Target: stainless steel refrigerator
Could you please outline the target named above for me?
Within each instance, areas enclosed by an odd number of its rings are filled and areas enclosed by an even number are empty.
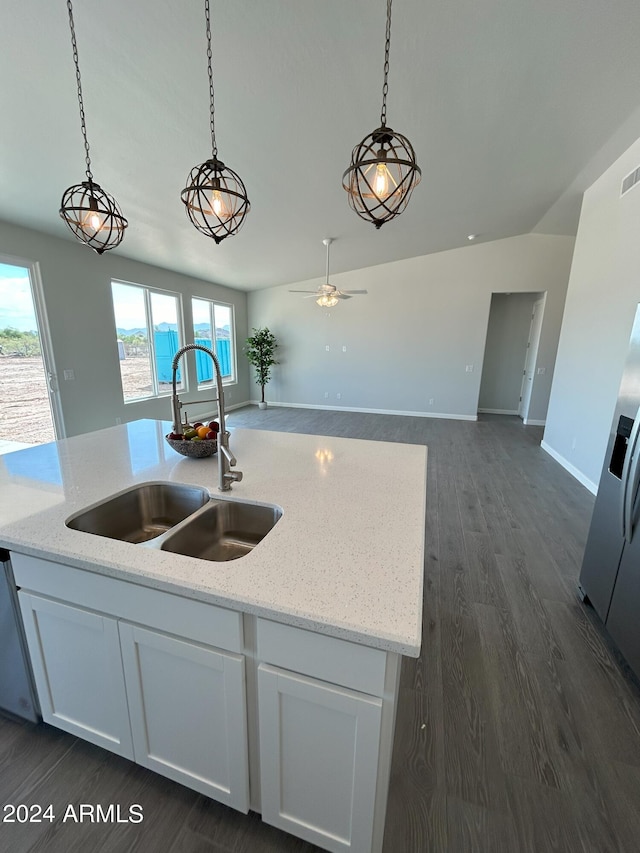
[[[633,670],[640,678],[640,511],[638,489],[640,477],[640,304],[636,314],[595,505],[579,581],[581,594],[589,600],[604,623],[607,630]]]

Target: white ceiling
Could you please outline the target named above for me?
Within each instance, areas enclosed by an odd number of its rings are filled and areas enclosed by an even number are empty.
[[[640,135],[640,2],[633,0],[396,0],[393,11],[387,124],[408,136],[416,150],[423,177],[405,214],[377,231],[350,209],[340,180],[354,145],[379,124],[386,6],[385,0],[211,0],[218,155],[245,180],[252,207],[241,232],[218,246],[192,228],[179,197],[190,169],[210,156],[204,0],[75,0],[74,11],[94,179],[117,199],[130,224],[118,254],[248,291],[323,276],[325,259],[323,237],[335,237],[330,262],[333,273],[467,245],[470,232],[487,241],[528,232],[575,234],[581,192],[597,174],[598,162],[622,152],[605,147],[612,134],[623,148]],[[0,218],[73,240],[57,213],[63,189],[84,179],[84,162],[65,0],[3,0],[0,34]]]

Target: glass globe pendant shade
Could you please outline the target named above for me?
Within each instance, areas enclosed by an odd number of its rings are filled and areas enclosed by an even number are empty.
[[[417,165],[414,149],[406,137],[385,126],[381,126],[372,132],[353,149],[351,163],[343,174],[342,185],[347,192],[350,206],[362,218],[373,223],[377,230],[386,222],[401,214],[408,205],[413,190],[421,180],[421,170]]]
[[[328,294],[323,294],[315,300],[320,307],[324,307],[328,308],[333,307],[338,304],[339,300],[335,295],[330,293]]]
[[[198,166],[193,168],[189,174],[187,187],[181,191],[181,199],[185,206],[187,216],[195,227],[202,233],[213,238],[217,244],[227,237],[235,234],[239,231],[250,208],[245,186],[239,176],[215,157]]]
[[[128,223],[114,199],[96,183],[88,180],[80,184],[69,187],[63,194],[59,213],[77,239],[94,250],[100,255],[104,252],[117,246],[122,242]]]

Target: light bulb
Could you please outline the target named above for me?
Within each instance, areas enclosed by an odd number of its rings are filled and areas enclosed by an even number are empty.
[[[389,179],[390,177],[388,169],[385,163],[378,163],[376,167],[376,173],[374,183],[374,191],[377,196],[382,199],[386,198],[389,194]]]
[[[92,228],[96,231],[100,229],[101,225],[101,218],[97,212],[92,212],[89,217],[89,223]]]
[[[214,214],[220,218],[226,218],[226,213],[222,198],[219,191],[215,189],[213,196],[212,207]]]

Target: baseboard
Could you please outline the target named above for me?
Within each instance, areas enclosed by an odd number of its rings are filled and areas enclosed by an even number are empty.
[[[546,424],[546,420],[532,419],[524,419],[523,421],[524,425],[543,426],[547,425]]]
[[[408,411],[358,407],[320,405],[316,404],[287,403],[283,402],[274,402],[268,401],[268,407],[274,408],[278,407],[312,409],[330,411],[341,411],[378,414],[432,418],[450,419],[472,421],[477,421],[477,415],[466,415],[417,411]],[[258,400],[251,400],[250,404],[257,406]]]
[[[560,454],[552,448],[543,440],[540,446],[544,450],[566,470],[593,494],[596,495],[598,490],[597,485],[585,476],[582,472],[569,462]]]
[[[519,414],[518,410],[508,410],[489,408],[478,408],[478,413],[494,414],[501,415],[517,415]]]

